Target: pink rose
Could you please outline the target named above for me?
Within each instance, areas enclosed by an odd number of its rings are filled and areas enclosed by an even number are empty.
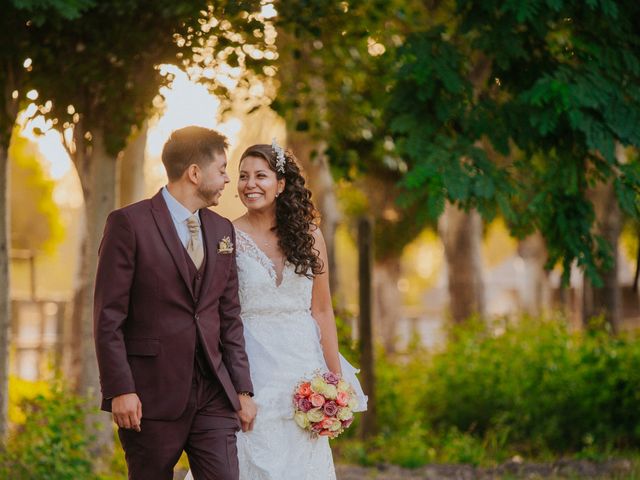
[[[342,424],[343,428],[348,428],[352,423],[354,419],[354,417],[352,417],[352,418],[348,420],[342,421]]]
[[[298,387],[297,394],[303,397],[308,397],[311,393],[311,387],[309,382],[304,382],[306,383],[303,383]]]
[[[305,413],[312,409],[313,407],[312,403],[311,402],[308,398],[300,398],[297,402],[297,408],[301,411]]]
[[[329,401],[324,404],[323,408],[324,414],[330,417],[331,417],[335,416],[338,410],[338,406],[335,401]]]
[[[325,416],[323,420],[319,423],[322,425],[322,428],[327,429],[333,424],[334,420],[333,418],[327,417]]]
[[[346,392],[338,392],[336,400],[337,404],[341,406],[347,406],[349,402],[350,398],[350,395]]]
[[[319,407],[323,406],[325,402],[325,398],[320,394],[314,393],[309,398],[311,402],[314,407]]]
[[[328,372],[324,374],[323,373],[323,377],[326,382],[332,385],[336,385],[338,384],[340,380],[340,376],[332,372]]]

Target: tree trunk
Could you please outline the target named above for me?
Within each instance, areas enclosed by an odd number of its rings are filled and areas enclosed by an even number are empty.
[[[9,372],[9,362],[12,316],[11,308],[10,259],[10,222],[8,153],[12,135],[19,109],[18,99],[13,97],[13,92],[19,88],[24,70],[16,63],[9,61],[2,65],[4,77],[3,89],[0,93],[0,253],[0,446],[6,437],[8,422],[8,410],[9,396],[8,392]]]
[[[331,292],[335,295],[338,291],[338,276],[335,251],[335,236],[337,227],[340,220],[340,214],[334,187],[334,182],[330,171],[328,158],[323,154],[324,146],[322,142],[315,142],[304,132],[291,131],[287,135],[287,142],[305,171],[309,189],[312,191],[314,204],[321,214],[321,222],[320,227],[327,246]]]
[[[92,406],[98,405],[101,398],[98,369],[94,345],[93,326],[93,297],[97,264],[97,254],[107,216],[117,206],[117,160],[106,152],[102,131],[98,130],[93,132],[92,146],[87,151],[87,155],[83,162],[83,170],[80,175],[85,199],[85,221],[86,227],[82,250],[80,282],[74,303],[74,323],[80,334],[78,351],[80,368],[77,389],[78,393],[88,398]],[[111,417],[103,413],[88,416],[88,425],[102,424],[98,431],[92,430],[97,437],[93,448],[96,454],[110,450],[113,445],[113,438]]]
[[[0,445],[2,444],[7,432],[9,358],[11,315],[10,286],[9,266],[10,262],[9,256],[10,248],[9,229],[10,221],[8,200],[9,196],[8,173],[8,147],[3,141],[0,145]]]
[[[518,253],[523,261],[524,268],[522,272],[521,291],[521,307],[524,312],[536,316],[541,314],[549,304],[551,295],[548,275],[544,267],[548,257],[545,243],[543,237],[538,231],[518,242]]]
[[[402,303],[399,290],[397,286],[401,273],[401,265],[399,257],[392,257],[375,262],[373,283],[374,287],[374,321],[376,337],[381,340],[386,352],[391,353],[395,352],[396,340],[396,326],[398,321],[402,314]]]
[[[359,336],[360,364],[363,390],[368,396],[367,411],[363,413],[359,432],[362,439],[370,438],[375,434],[377,429],[376,420],[377,416],[376,409],[375,368],[375,353],[372,324],[372,274],[373,240],[371,221],[366,218],[360,218],[358,224],[358,252],[359,260],[358,269],[359,291]]]
[[[605,184],[598,184],[589,194],[594,206],[596,221],[595,229],[597,234],[601,235],[611,248],[611,253],[613,260],[613,265],[611,269],[599,272],[603,283],[602,287],[595,287],[585,274],[583,290],[583,322],[586,327],[593,317],[602,315],[614,334],[621,331],[621,293],[618,278],[619,265],[618,258],[619,250],[618,245],[622,227],[622,217],[612,181]],[[616,156],[620,163],[626,163],[626,153],[622,145],[616,144]]]
[[[485,312],[484,289],[481,252],[482,230],[482,220],[477,210],[471,210],[467,213],[447,202],[444,213],[440,218],[438,227],[440,236],[443,243],[447,265],[450,311],[454,324],[460,324],[475,314],[483,316]]]
[[[148,121],[145,121],[140,130],[132,135],[120,161],[119,174],[120,199],[119,206],[125,206],[139,201],[145,198],[145,184],[144,169],[148,127]]]

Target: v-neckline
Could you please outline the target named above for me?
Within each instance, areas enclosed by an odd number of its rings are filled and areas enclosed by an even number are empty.
[[[286,258],[283,264],[282,270],[279,275],[274,261],[262,250],[251,236],[246,232],[236,226],[234,226],[237,232],[238,232],[250,242],[260,255],[264,261],[268,262],[268,266],[264,267],[270,267],[270,273],[272,273],[274,283],[276,288],[280,287],[284,281],[284,277],[287,263]],[[278,276],[280,279],[278,282]]]

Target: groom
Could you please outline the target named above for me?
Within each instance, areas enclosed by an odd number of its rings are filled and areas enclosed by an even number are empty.
[[[256,413],[241,321],[234,247],[235,237],[232,223],[206,208],[217,204],[228,178],[226,171],[226,138],[215,131],[199,127],[187,127],[174,132],[164,146],[162,157],[169,181],[154,197],[112,212],[108,217],[99,253],[94,306],[94,332],[103,398],[102,409],[111,412],[125,453],[130,480],[172,480],[174,467],[184,449],[187,454],[195,480],[234,480],[239,477],[235,434],[238,429],[251,430]]]

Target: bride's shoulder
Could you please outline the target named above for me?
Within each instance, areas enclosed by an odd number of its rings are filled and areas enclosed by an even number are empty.
[[[246,220],[241,216],[232,221],[232,224],[236,232],[236,234],[240,233],[241,234],[245,234],[246,236],[247,229]]]
[[[319,226],[315,224],[311,224],[310,228],[310,232],[314,239],[317,245],[318,244],[325,245],[325,241],[321,230]]]
[[[242,227],[246,221],[244,217],[246,217],[243,215],[239,217],[238,217],[233,220],[232,221],[233,226],[237,229],[238,228],[242,228]]]
[[[251,250],[253,246],[250,237],[247,233],[247,228],[245,227],[245,223],[241,217],[240,217],[232,221],[233,227],[234,227],[237,245],[237,253],[242,253]]]

